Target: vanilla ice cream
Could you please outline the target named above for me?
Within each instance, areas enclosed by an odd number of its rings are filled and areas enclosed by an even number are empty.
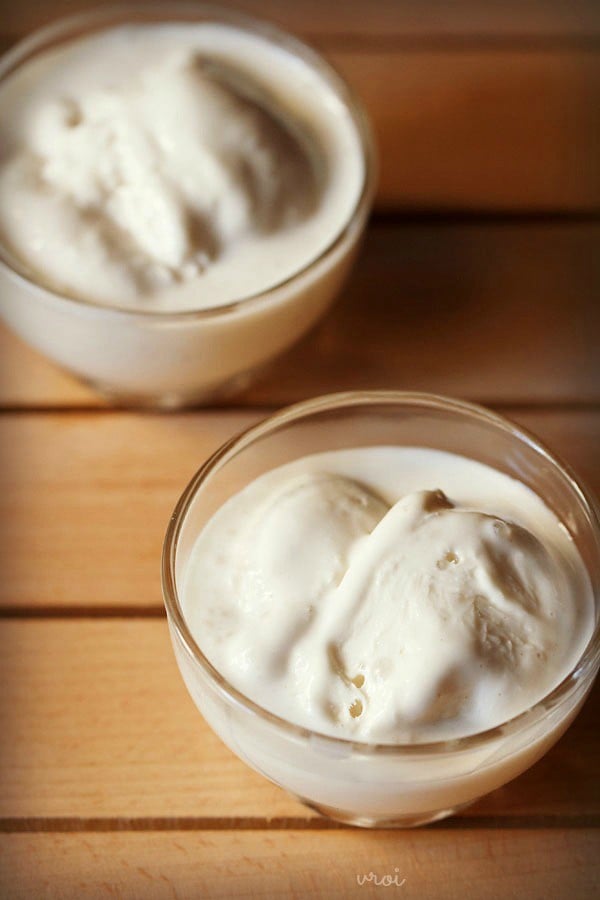
[[[185,617],[199,647],[228,681],[257,704],[287,720],[316,732],[371,743],[419,742],[459,737],[491,728],[528,709],[555,687],[576,663],[593,629],[593,600],[588,575],[569,534],[537,495],[523,484],[481,463],[448,453],[420,448],[371,447],[309,456],[263,475],[221,506],[199,535],[185,572],[182,603]]]
[[[169,312],[210,308],[259,293],[300,271],[334,240],[355,207],[365,177],[358,136],[345,108],[313,73],[267,41],[219,23],[120,26],[50,50],[16,71],[0,89],[0,239],[38,283],[73,297],[111,306]]]
[[[106,394],[126,403],[171,407],[214,400],[243,388],[261,366],[300,338],[330,306],[348,272],[365,225],[375,187],[370,133],[360,110],[341,78],[313,50],[271,27],[218,7],[187,9],[165,2],[140,13],[153,21],[128,21],[135,11],[128,7],[90,13],[87,34],[81,34],[88,17],[53,25],[10,51],[0,62],[0,315],[23,339]]]

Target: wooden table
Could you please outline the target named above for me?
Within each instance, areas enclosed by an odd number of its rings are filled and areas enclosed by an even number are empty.
[[[167,519],[185,483],[205,457],[230,435],[278,406],[316,394],[346,388],[385,387],[432,390],[484,402],[535,431],[600,493],[599,240],[600,236],[598,10],[588,3],[472,3],[443,10],[431,0],[416,9],[380,0],[370,6],[350,0],[339,15],[330,5],[308,0],[286,6],[259,0],[242,4],[308,34],[333,57],[363,96],[373,116],[383,156],[378,209],[350,284],[324,322],[248,391],[224,407],[162,415],[114,409],[8,334],[0,331],[0,480],[1,614],[0,897],[7,898],[373,897],[444,898],[591,898],[600,892],[599,690],[595,690],[577,721],[555,748],[530,771],[453,819],[425,829],[402,832],[344,829],[320,818],[239,762],[206,727],[185,691],[169,643],[159,587],[159,556]],[[42,5],[27,1],[14,6],[2,22],[6,43],[44,18]],[[401,886],[358,885],[357,875],[395,875]],[[53,3],[51,13],[83,4]]]

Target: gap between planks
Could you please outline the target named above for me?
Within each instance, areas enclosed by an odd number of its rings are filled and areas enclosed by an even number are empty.
[[[312,30],[292,29],[293,35],[324,52],[351,52],[355,54],[381,52],[421,53],[426,52],[462,53],[475,51],[496,52],[517,51],[531,53],[541,53],[561,51],[573,51],[592,52],[600,50],[600,33],[579,34],[572,32],[533,35],[525,32],[506,34],[480,32],[471,34],[420,34],[414,33],[398,34],[382,32],[357,34],[342,31],[323,34]],[[0,33],[0,52],[5,52],[39,29],[33,29],[21,34],[15,33]]]
[[[361,35],[341,32],[324,35],[308,31],[296,31],[296,35],[301,39],[325,52],[373,53],[379,51],[410,53],[432,52],[457,53],[476,51],[497,52],[518,51],[532,53],[540,53],[562,51],[574,51],[593,52],[600,49],[600,34],[593,34],[530,35],[525,33],[505,35],[491,33],[430,35],[407,34],[403,35],[386,33]]]
[[[115,831],[140,832],[171,831],[277,831],[286,830],[309,831],[350,831],[364,834],[372,829],[360,829],[321,817],[302,818],[298,817],[175,817],[37,817],[0,819],[0,834],[19,833],[99,833]],[[518,829],[522,830],[553,829],[600,829],[600,815],[555,815],[472,816],[459,815],[426,826],[427,830]],[[381,827],[373,830],[399,832],[403,829]]]
[[[122,405],[97,405],[93,402],[73,404],[67,403],[31,404],[23,403],[15,404],[5,403],[0,405],[0,416],[59,415],[73,416],[82,415],[107,415],[122,416],[135,414],[140,416],[166,418],[180,416],[192,417],[199,416],[248,414],[266,416],[313,398],[311,396],[287,403],[257,404],[245,405],[234,400],[229,405],[225,402],[214,406],[195,406],[163,410],[156,408]],[[580,400],[572,398],[552,400],[522,400],[486,398],[472,400],[464,395],[461,400],[499,412],[505,411],[545,413],[571,413],[600,412],[600,399]],[[399,390],[399,392],[410,393],[441,394],[437,391]],[[378,389],[365,388],[362,393],[375,393]],[[329,391],[324,395],[347,392],[341,389],[337,391]],[[355,392],[352,388],[348,392]]]
[[[88,619],[164,619],[166,614],[164,608],[156,605],[134,606],[100,605],[96,607],[81,605],[82,606],[52,605],[48,604],[37,606],[0,606],[0,620],[14,619],[18,620],[27,619],[67,619],[71,618]]]

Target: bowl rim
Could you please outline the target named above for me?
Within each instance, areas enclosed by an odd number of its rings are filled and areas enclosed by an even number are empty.
[[[0,239],[0,270],[26,287],[54,301],[63,302],[77,309],[149,322],[162,322],[216,318],[277,301],[279,291],[293,282],[302,278],[332,255],[368,214],[375,191],[377,179],[377,153],[371,125],[365,110],[355,91],[329,60],[303,40],[266,20],[249,15],[219,3],[159,0],[145,0],[140,3],[113,3],[56,19],[25,36],[0,56],[0,86],[16,70],[33,58],[56,45],[114,27],[140,23],[201,22],[207,20],[227,25],[263,39],[288,52],[315,71],[334,92],[349,114],[357,136],[363,166],[362,181],[352,208],[330,241],[310,260],[287,276],[259,291],[212,307],[174,311],[164,311],[112,305],[75,296],[46,286],[31,275]]]
[[[431,393],[388,390],[365,390],[333,393],[292,404],[237,433],[219,447],[199,468],[186,486],[170,518],[164,541],[161,566],[163,596],[169,624],[193,661],[231,702],[297,739],[317,741],[353,753],[389,755],[429,755],[433,753],[455,753],[485,746],[516,733],[539,720],[541,715],[565,701],[582,678],[592,681],[600,664],[600,615],[598,615],[592,634],[572,668],[554,688],[525,710],[493,727],[455,738],[420,742],[376,743],[336,736],[298,725],[266,709],[233,686],[205,655],[191,634],[179,603],[175,574],[178,539],[188,511],[196,495],[209,475],[257,440],[289,423],[315,413],[359,406],[386,405],[437,408],[471,417],[502,429],[541,454],[564,478],[583,506],[592,528],[600,552],[600,509],[595,497],[562,459],[554,454],[531,432],[480,405]]]

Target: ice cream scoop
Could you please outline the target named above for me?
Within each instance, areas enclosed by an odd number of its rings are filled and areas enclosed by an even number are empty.
[[[364,448],[305,458],[264,475],[226,503],[200,533],[189,564],[184,591],[184,611],[199,644],[222,673],[243,693],[282,717],[316,731],[376,743],[416,742],[458,737],[488,729],[519,714],[549,692],[574,663],[591,631],[593,608],[585,569],[568,535],[547,507],[527,487],[480,463],[421,448]]]
[[[252,679],[284,677],[290,662],[290,653],[314,620],[327,596],[340,582],[349,564],[349,553],[358,538],[368,534],[386,512],[387,506],[379,497],[353,480],[329,473],[305,473],[276,486],[250,511],[239,533],[233,539],[223,562],[227,569],[233,603],[232,613],[239,627],[232,627],[229,639],[229,655]],[[254,637],[251,646],[247,639],[247,628],[253,628]]]
[[[295,645],[290,664],[295,672],[315,664],[314,646],[321,648],[316,658],[321,672],[308,697],[297,685],[297,694],[309,712],[317,704],[335,721],[361,738],[385,740],[400,732],[424,738],[432,728],[439,732],[447,722],[450,729],[468,733],[485,724],[510,718],[528,704],[530,693],[546,683],[550,672],[564,664],[565,643],[561,632],[574,630],[573,606],[563,602],[569,591],[569,568],[555,548],[547,548],[525,528],[494,516],[454,506],[440,490],[411,493],[399,500],[357,548],[339,586],[326,598],[318,627]]]

